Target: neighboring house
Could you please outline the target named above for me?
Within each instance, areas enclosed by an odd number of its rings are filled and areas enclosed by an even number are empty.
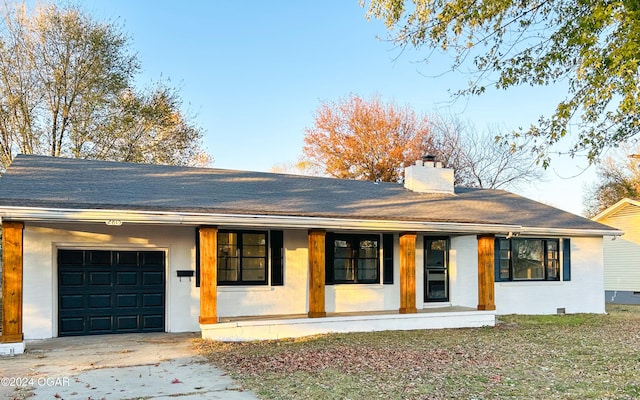
[[[159,331],[201,331],[203,337],[224,340],[270,339],[330,332],[493,326],[496,314],[605,313],[602,236],[620,235],[618,230],[502,190],[453,188],[453,170],[420,160],[405,170],[405,185],[265,173],[95,161],[19,155],[0,180],[0,210],[3,246],[3,287],[1,352],[23,352],[24,341],[62,336]]]
[[[593,220],[620,230],[625,233],[620,237],[604,238],[604,256],[605,296],[607,302],[626,304],[640,304],[640,201],[632,199],[625,198],[595,216]]]

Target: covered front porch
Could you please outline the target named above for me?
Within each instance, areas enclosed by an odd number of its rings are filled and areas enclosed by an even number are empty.
[[[392,330],[411,330],[457,328],[467,328],[489,326],[495,326],[495,310],[482,311],[473,308],[449,306],[449,307],[426,308],[419,310],[415,313],[403,314],[396,311],[391,311],[339,313],[328,313],[324,318],[310,318],[305,314],[228,318],[221,318],[217,324],[206,324],[201,325],[203,339],[230,341],[269,340],[301,337],[305,336],[332,333],[365,332]]]
[[[494,235],[477,235],[477,307],[464,307],[449,303],[434,304],[417,307],[416,274],[416,232],[401,233],[398,237],[399,257],[399,309],[382,311],[367,309],[351,312],[331,312],[331,307],[327,308],[325,300],[329,289],[325,284],[325,230],[308,230],[308,248],[307,314],[268,314],[230,317],[217,315],[219,295],[216,283],[217,260],[213,251],[216,247],[217,227],[201,227],[199,231],[201,290],[200,295],[200,328],[204,339],[231,341],[269,340],[331,333],[458,328],[471,328],[495,325],[496,308],[494,298]]]

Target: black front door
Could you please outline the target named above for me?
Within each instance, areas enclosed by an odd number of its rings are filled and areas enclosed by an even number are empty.
[[[425,237],[424,243],[425,247],[424,266],[424,302],[445,302],[449,301],[449,278],[448,274],[449,252],[449,242],[448,238],[443,238]]]
[[[142,332],[162,332],[165,328],[165,253],[161,251],[116,251],[94,250],[58,250],[58,328],[59,336],[85,335]]]

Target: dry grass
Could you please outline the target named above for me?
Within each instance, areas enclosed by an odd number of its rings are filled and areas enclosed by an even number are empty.
[[[266,399],[505,399],[631,399],[640,398],[640,306],[613,306],[607,315],[521,316],[503,316],[495,328],[383,332],[325,335],[294,340],[236,343],[200,342],[200,349],[212,363],[228,372],[239,384]]]

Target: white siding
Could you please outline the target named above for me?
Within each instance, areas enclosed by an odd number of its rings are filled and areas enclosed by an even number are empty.
[[[558,308],[565,308],[567,313],[605,313],[602,238],[571,238],[571,281],[565,282],[496,282],[495,291],[496,310],[498,314],[555,314]]]
[[[621,230],[625,233],[614,240],[607,237],[604,243],[605,286],[605,290],[618,291],[625,291],[640,292],[640,207],[631,204],[628,205],[611,215],[597,221]]]

